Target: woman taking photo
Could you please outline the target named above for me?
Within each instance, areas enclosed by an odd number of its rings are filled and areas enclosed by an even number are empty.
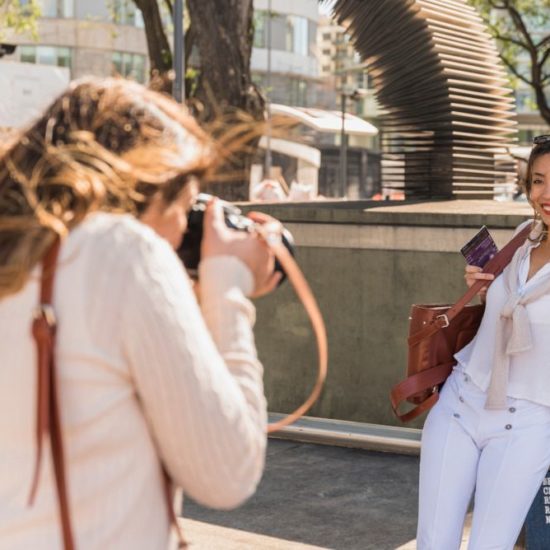
[[[456,355],[457,364],[444,386],[439,400],[428,416],[423,430],[420,472],[419,519],[417,538],[417,550],[457,550],[460,546],[465,516],[474,491],[474,506],[469,544],[469,550],[512,550],[534,497],[550,465],[550,241],[547,234],[550,221],[550,136],[540,136],[536,139],[529,159],[525,186],[527,198],[535,211],[531,234],[501,275],[480,294],[486,301],[485,313],[476,337]],[[467,265],[465,277],[469,287],[479,279],[491,281],[494,275],[482,274],[480,268]]]
[[[79,549],[166,549],[173,543],[165,495],[163,469],[178,487],[204,505],[221,508],[235,507],[253,493],[264,469],[266,406],[252,331],[255,310],[246,297],[265,294],[275,287],[279,278],[273,275],[273,257],[263,242],[251,234],[228,231],[217,203],[210,204],[206,212],[200,273],[201,305],[197,304],[192,285],[173,249],[179,245],[200,179],[213,167],[216,150],[210,140],[176,102],[129,81],[112,79],[76,81],[0,159],[0,549],[62,549],[56,487],[49,450],[37,461],[37,355],[31,327],[39,298],[42,259],[59,238],[61,242],[53,289],[53,309],[57,318],[56,379],[64,447],[67,490],[75,546]]]

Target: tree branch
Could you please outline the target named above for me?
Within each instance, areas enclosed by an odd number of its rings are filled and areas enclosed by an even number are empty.
[[[494,38],[500,41],[516,45],[528,51],[531,51],[528,45],[508,35],[503,35],[496,29],[492,28]]]
[[[530,33],[521,15],[513,5],[507,0],[506,3],[508,5],[507,9],[509,13],[513,23],[517,30],[524,38],[528,42],[530,51],[537,50]]]
[[[133,0],[142,13],[145,27],[151,70],[152,80],[152,84],[156,86],[160,86],[162,90],[169,91],[171,84],[164,77],[172,68],[172,54],[165,30],[162,23],[159,5],[156,0],[152,1],[146,0]]]
[[[491,8],[499,10],[497,9],[503,10],[507,9],[505,4],[499,4],[493,0],[487,0],[488,5],[491,7]]]
[[[536,46],[539,49],[543,49],[547,47],[550,48],[550,34],[549,34],[543,38]]]
[[[164,0],[165,2],[165,4],[171,16],[173,23],[174,21],[174,9],[171,0]]]
[[[533,86],[533,82],[521,74],[512,63],[501,54],[499,54],[499,56],[502,61],[511,72],[519,79],[530,86]]]

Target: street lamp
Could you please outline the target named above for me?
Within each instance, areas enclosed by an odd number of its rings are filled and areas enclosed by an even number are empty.
[[[353,101],[357,101],[366,96],[368,91],[361,88],[351,89],[344,86],[341,92],[341,121],[342,119],[341,130],[340,157],[340,174],[342,198],[345,198],[347,190],[347,139],[345,123],[348,97]]]
[[[174,80],[173,95],[175,100],[181,103],[185,100],[184,76],[185,72],[185,52],[183,20],[184,14],[184,0],[175,0],[174,5],[174,53],[173,58]]]

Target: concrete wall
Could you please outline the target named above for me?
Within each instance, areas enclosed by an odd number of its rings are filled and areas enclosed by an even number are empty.
[[[400,425],[391,412],[388,395],[391,386],[403,377],[405,370],[409,307],[413,303],[454,302],[465,290],[463,275],[465,262],[458,251],[485,223],[500,247],[506,242],[516,226],[530,215],[530,208],[525,204],[488,201],[452,201],[436,203],[404,204],[400,206],[380,206],[380,202],[321,203],[277,205],[254,205],[254,209],[267,212],[282,220],[295,236],[297,244],[297,258],[317,298],[325,319],[329,340],[329,377],[322,397],[309,414],[318,417],[392,425]],[[313,338],[306,315],[286,282],[273,294],[257,301],[257,342],[259,353],[265,367],[265,380],[270,412],[287,412],[299,405],[311,388],[316,374],[316,355]],[[422,419],[410,425],[418,428]]]

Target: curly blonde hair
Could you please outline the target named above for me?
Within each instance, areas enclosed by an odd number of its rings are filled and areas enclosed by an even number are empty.
[[[212,141],[199,127],[185,109],[168,97],[152,91],[134,82],[118,79],[92,79],[75,81],[46,111],[43,116],[19,137],[0,158],[0,298],[18,291],[24,286],[31,271],[57,236],[63,236],[93,211],[141,213],[155,193],[160,191],[167,202],[175,199],[192,176],[200,178],[213,168],[216,155]]]

